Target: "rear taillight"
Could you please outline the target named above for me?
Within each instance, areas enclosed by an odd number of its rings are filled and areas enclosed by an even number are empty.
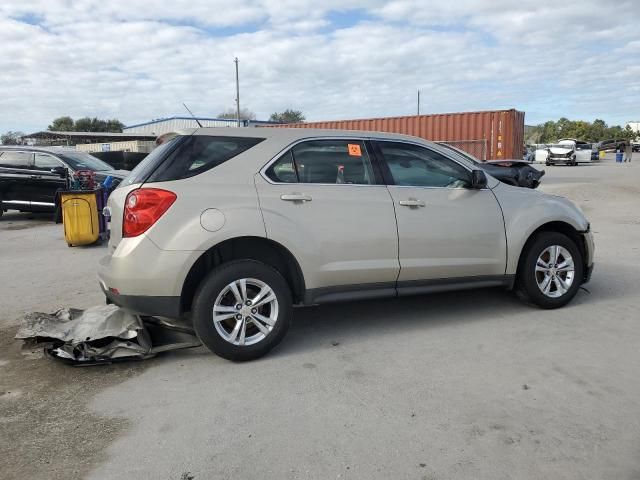
[[[164,214],[175,201],[177,197],[175,193],[161,189],[147,188],[142,188],[130,192],[126,197],[123,222],[123,237],[135,237],[145,232]]]

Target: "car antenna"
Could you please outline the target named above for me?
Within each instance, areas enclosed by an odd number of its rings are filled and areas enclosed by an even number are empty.
[[[188,112],[189,112],[200,128],[204,128],[203,126],[200,122],[191,111],[183,101],[183,105]]]

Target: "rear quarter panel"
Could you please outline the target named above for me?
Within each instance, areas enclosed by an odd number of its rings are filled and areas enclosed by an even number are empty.
[[[160,248],[166,250],[178,250],[205,251],[223,241],[233,237],[250,236],[265,237],[264,223],[259,207],[257,194],[253,180],[253,172],[248,171],[239,175],[236,170],[243,167],[230,161],[198,176],[181,180],[145,184],[144,187],[165,189],[176,193],[177,197],[175,202],[160,220],[147,232],[147,236]],[[201,217],[204,211],[210,209],[218,210],[223,216],[222,226],[214,232],[203,228]]]

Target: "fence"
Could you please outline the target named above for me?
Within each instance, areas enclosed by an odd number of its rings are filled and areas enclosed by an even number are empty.
[[[487,159],[487,139],[482,139],[480,140],[460,140],[444,141],[440,141],[434,142],[445,144],[457,148],[466,152],[473,156],[479,160],[486,161]]]

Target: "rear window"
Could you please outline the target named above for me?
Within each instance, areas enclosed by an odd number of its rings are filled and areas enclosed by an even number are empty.
[[[139,163],[121,183],[120,187],[144,182],[150,175],[175,147],[187,137],[182,136],[177,136],[157,147]]]
[[[193,136],[177,136],[159,146],[134,168],[127,178],[122,182],[121,186],[147,182],[158,182],[182,179],[191,177],[211,169],[229,160],[251,148],[264,140],[264,138],[258,138],[192,135]]]
[[[186,138],[175,147],[152,173],[146,181],[151,182],[157,182],[182,179],[194,176],[211,169],[231,159],[253,147],[265,139],[261,138],[233,137],[192,135]]]

